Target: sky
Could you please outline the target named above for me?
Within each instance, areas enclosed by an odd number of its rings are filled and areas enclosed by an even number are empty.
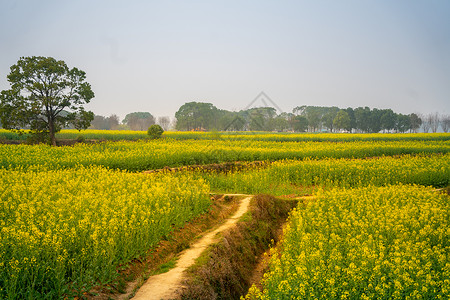
[[[82,0],[78,1],[58,0],[0,0],[0,90],[9,89],[7,78],[11,66],[24,56],[48,56],[65,61],[70,68],[75,67],[85,71],[96,97],[86,107],[96,114],[106,116],[117,114],[122,118],[129,112],[147,111],[156,116],[173,116],[180,106],[191,101],[214,103],[217,108],[238,111],[249,106],[262,106],[264,100],[254,99],[263,91],[280,111],[291,112],[294,107],[302,105],[352,107],[390,108],[399,113],[431,113],[450,114],[450,1],[439,0],[315,1],[233,1],[122,1]]]

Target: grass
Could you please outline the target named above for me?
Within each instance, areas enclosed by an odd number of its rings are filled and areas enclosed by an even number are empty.
[[[150,272],[150,276],[152,276],[168,272],[171,269],[175,267],[178,260],[178,257],[173,257],[168,261],[159,265],[157,269],[151,273]],[[178,247],[176,251],[180,251],[178,249]]]

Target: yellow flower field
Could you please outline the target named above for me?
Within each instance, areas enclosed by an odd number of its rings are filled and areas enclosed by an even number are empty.
[[[183,140],[192,139],[215,140],[219,139],[238,140],[268,141],[285,142],[296,142],[317,141],[322,142],[326,141],[339,142],[378,141],[412,141],[416,140],[427,141],[450,140],[450,133],[398,133],[394,134],[378,133],[367,134],[345,133],[317,133],[263,132],[245,131],[229,132],[225,131],[219,132],[201,132],[179,131],[165,131],[163,136],[169,138]],[[148,138],[147,131],[117,130],[99,130],[91,129],[79,131],[74,129],[62,129],[57,135],[57,139],[72,139],[101,140],[135,140]],[[26,135],[19,136],[18,133],[0,129],[0,137],[9,140],[22,140],[26,139]]]
[[[52,147],[45,145],[8,145],[0,144],[0,167],[10,168],[19,167],[28,167],[34,165],[42,165],[52,169],[73,167],[77,165],[98,165],[132,171],[139,171],[162,168],[166,166],[174,167],[178,166],[236,161],[252,161],[292,159],[303,159],[310,158],[314,159],[333,158],[359,158],[408,154],[433,153],[450,153],[450,141],[381,141],[347,142],[338,143],[332,142],[279,142],[265,141],[197,140],[181,140],[163,139],[165,140],[141,141],[132,142],[128,141],[108,142],[93,144],[78,144],[74,146]]]
[[[270,270],[264,277],[262,291],[253,286],[245,299],[450,299],[450,293],[450,206],[448,196],[436,193],[432,189],[415,186],[398,185],[385,187],[366,187],[353,190],[337,189],[317,193],[317,200],[293,211],[285,230],[281,248],[281,252],[273,251],[270,261]]]
[[[391,184],[418,184],[426,186],[445,187],[450,184],[450,154],[443,155],[420,155],[416,156],[406,155],[395,157],[383,157],[367,159],[334,159],[330,158],[319,160],[308,159],[302,160],[283,160],[274,162],[261,169],[251,167],[240,171],[224,174],[198,172],[197,176],[206,180],[212,189],[230,193],[241,192],[252,194],[265,193],[280,195],[295,193],[298,187],[310,187],[319,186],[331,188],[336,187],[355,187],[371,185],[380,186]]]
[[[43,298],[59,298],[73,290],[80,293],[97,281],[106,283],[117,275],[116,269],[119,264],[125,263],[143,254],[174,228],[183,224],[208,208],[210,204],[209,187],[200,180],[192,180],[188,175],[177,178],[164,175],[133,174],[123,171],[114,171],[99,167],[80,168],[64,170],[41,171],[37,166],[34,170],[24,171],[20,169],[0,170],[0,299]]]
[[[317,189],[321,191],[316,202],[294,211],[288,225],[283,250],[274,256],[271,270],[264,281],[265,287],[262,291],[253,288],[249,297],[274,299],[307,298],[330,299],[383,299],[400,298],[423,299],[449,296],[448,224],[449,220],[448,199],[423,186],[448,187],[450,178],[450,142],[445,135],[407,135],[400,137],[388,135],[346,136],[323,136],[322,141],[313,141],[317,137],[265,134],[243,134],[224,138],[208,133],[196,133],[200,138],[183,139],[182,133],[175,139],[106,142],[59,147],[0,144],[0,299],[57,299],[81,295],[97,284],[108,284],[117,276],[119,267],[143,255],[174,229],[209,209],[210,203],[209,192],[266,193],[278,195],[301,195]],[[249,164],[241,170],[222,174],[191,169],[177,173],[167,172],[144,174],[130,172],[178,166],[226,162],[231,161],[264,161],[264,164]]]

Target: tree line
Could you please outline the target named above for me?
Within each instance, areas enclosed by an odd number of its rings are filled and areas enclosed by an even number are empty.
[[[175,119],[172,123],[169,117],[154,117],[150,112],[135,112],[127,114],[121,122],[117,114],[107,117],[95,115],[90,128],[106,130],[145,130],[153,124],[158,124],[165,130],[173,129],[183,131],[266,131],[289,132],[350,132],[366,133],[389,132],[436,132],[441,128],[443,132],[448,132],[450,125],[450,116],[436,113],[427,115],[395,113],[392,109],[382,109],[363,107],[341,109],[337,107],[303,106],[297,106],[289,113],[284,112],[278,113],[276,109],[271,107],[256,107],[236,112],[219,109],[211,103],[197,102],[188,102],[181,106],[175,114]]]
[[[169,117],[165,116],[156,118],[149,112],[133,112],[126,115],[124,119],[120,121],[119,115],[113,114],[108,117],[103,116],[99,115],[95,115],[91,123],[90,127],[91,129],[108,130],[131,130],[144,131],[148,129],[151,125],[157,124],[161,126],[165,130],[169,130],[171,125],[171,121]]]
[[[181,106],[175,115],[176,119],[175,129],[185,131],[209,131],[213,130],[226,131],[267,131],[290,132],[356,132],[365,133],[388,132],[418,132],[420,128],[425,132],[437,132],[440,126],[444,132],[448,132],[450,125],[450,117],[446,115],[439,116],[439,114],[420,115],[413,113],[407,115],[395,112],[391,109],[382,109],[363,107],[341,109],[337,107],[303,106],[297,106],[289,113],[284,112],[278,113],[276,109],[271,107],[261,107],[251,108],[237,112],[219,109],[210,103],[196,102],[188,102]]]

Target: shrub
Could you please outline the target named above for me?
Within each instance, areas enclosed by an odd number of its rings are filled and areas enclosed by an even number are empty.
[[[164,131],[160,125],[154,124],[149,127],[147,133],[150,137],[152,139],[156,139],[161,138],[161,136]]]

